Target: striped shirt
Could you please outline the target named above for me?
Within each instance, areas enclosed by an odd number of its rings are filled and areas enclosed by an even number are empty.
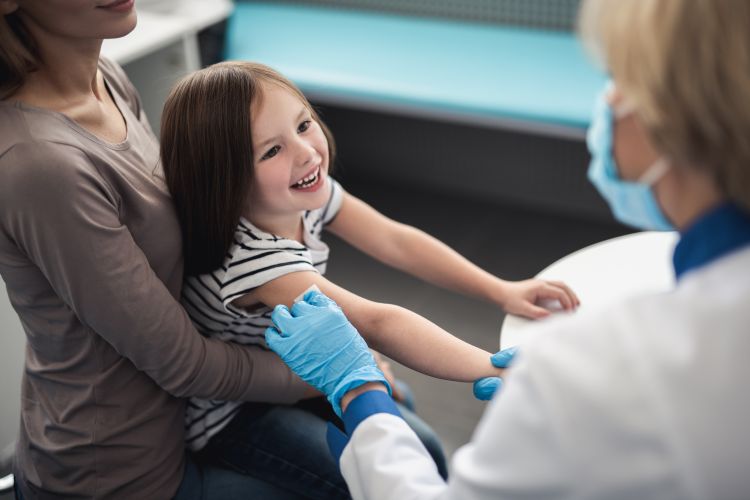
[[[315,271],[321,274],[325,273],[329,250],[327,246],[321,239],[321,233],[324,226],[332,221],[340,209],[343,197],[343,190],[337,182],[329,177],[330,193],[329,200],[322,208],[301,213],[304,230],[304,244],[262,231],[245,218],[241,218],[234,235],[234,240],[222,267],[208,274],[188,277],[185,281],[182,292],[182,302],[197,329],[206,336],[266,349],[264,334],[271,321],[272,308],[263,305],[250,311],[231,305],[233,301],[266,283],[289,273],[303,271]],[[210,400],[192,398],[187,406],[186,422],[187,432],[186,441],[189,448],[195,451],[203,448],[211,437],[225,427],[239,410],[241,402]]]

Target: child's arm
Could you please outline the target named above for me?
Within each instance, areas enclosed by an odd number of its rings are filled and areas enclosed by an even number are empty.
[[[398,306],[373,302],[360,297],[332,283],[316,272],[294,272],[270,281],[234,302],[236,306],[248,307],[261,302],[272,307],[280,303],[290,307],[297,296],[314,284],[326,295],[338,303],[351,322],[365,339],[370,347],[411,368],[434,377],[458,381],[470,382],[483,377],[499,375],[502,371],[492,366],[489,353],[460,340],[421,316]]]
[[[534,304],[540,299],[557,299],[565,310],[573,310],[579,303],[578,298],[566,284],[555,281],[546,281],[535,279],[516,282],[505,281],[483,270],[437,239],[413,227],[389,219],[362,201],[351,195],[344,193],[344,199],[339,213],[327,228],[348,243],[381,262],[408,273],[435,285],[498,304],[507,312],[537,318],[548,315],[547,310]]]

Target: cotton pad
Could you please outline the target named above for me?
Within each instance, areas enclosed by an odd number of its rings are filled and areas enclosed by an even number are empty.
[[[294,302],[298,302],[303,300],[304,295],[311,291],[315,291],[321,293],[319,288],[314,284],[313,284],[305,290],[294,299]]]

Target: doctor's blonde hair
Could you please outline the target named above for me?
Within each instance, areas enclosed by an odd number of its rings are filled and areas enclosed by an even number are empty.
[[[579,30],[585,42],[611,73],[622,93],[630,99],[656,147],[665,155],[681,165],[708,170],[721,190],[729,199],[750,210],[750,2],[746,0],[584,0],[579,19]]]

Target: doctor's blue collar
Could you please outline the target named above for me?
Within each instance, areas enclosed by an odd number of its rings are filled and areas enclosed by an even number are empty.
[[[724,203],[702,216],[685,231],[675,249],[673,257],[673,261],[676,277],[678,281],[684,273],[709,263],[723,256],[750,244],[750,213],[731,203]]]

